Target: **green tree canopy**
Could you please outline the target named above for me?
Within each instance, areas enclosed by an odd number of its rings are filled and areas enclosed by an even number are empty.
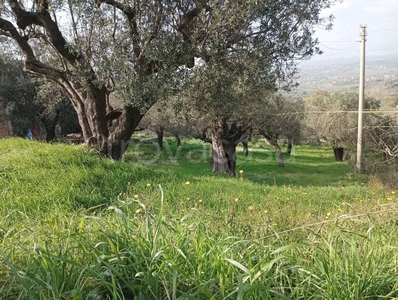
[[[202,61],[212,69],[219,65],[239,68],[241,64],[239,58],[254,59],[257,65],[261,65],[260,75],[263,80],[276,86],[289,87],[294,83],[296,61],[307,58],[319,52],[317,39],[313,37],[315,25],[330,26],[331,18],[321,18],[321,11],[335,2],[334,0],[285,0],[281,1],[265,0],[227,1],[180,0],[176,1],[154,0],[127,1],[107,0],[84,1],[70,0],[36,0],[28,1],[6,0],[1,2],[0,34],[11,39],[25,61],[25,69],[32,74],[54,81],[66,91],[77,113],[86,143],[96,145],[103,152],[117,159],[123,155],[127,141],[146,110],[161,98],[166,98],[176,91],[197,61]],[[109,95],[112,91],[119,93],[125,104],[119,111],[109,105]]]

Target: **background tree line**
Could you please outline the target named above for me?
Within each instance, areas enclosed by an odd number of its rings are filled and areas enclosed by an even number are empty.
[[[308,58],[320,52],[317,46],[318,42],[313,36],[314,27],[320,24],[329,27],[332,18],[322,19],[321,10],[333,4],[334,0],[290,0],[278,2],[269,0],[231,1],[205,1],[201,0],[157,1],[55,1],[45,0],[25,1],[10,0],[1,2],[0,33],[7,39],[1,39],[24,60],[24,67],[27,72],[55,83],[66,93],[76,111],[86,144],[96,146],[100,152],[115,159],[120,159],[134,130],[149,108],[159,101],[168,99],[181,91],[188,92],[192,105],[203,109],[212,107],[213,116],[211,121],[214,171],[233,174],[233,150],[223,146],[222,140],[230,140],[245,129],[246,125],[230,123],[230,107],[253,86],[261,86],[271,90],[293,87],[297,61]],[[112,98],[119,100],[119,107],[112,105]]]

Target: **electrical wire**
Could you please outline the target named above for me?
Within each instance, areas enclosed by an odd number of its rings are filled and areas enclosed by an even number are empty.
[[[310,110],[308,111],[298,111],[294,112],[278,113],[272,114],[278,116],[286,115],[315,114],[333,114],[346,113],[350,113],[357,114],[359,110],[334,110],[330,111],[314,110],[315,111]],[[361,113],[368,114],[372,114],[379,115],[387,113],[396,114],[398,114],[398,110],[387,110],[383,111],[379,110],[365,110]]]
[[[338,43],[358,43],[358,41],[341,41],[343,40],[339,41],[325,41],[323,40],[318,42],[323,43],[327,42]]]
[[[355,45],[356,46],[351,46],[347,48],[339,49],[329,47],[320,42],[319,44],[328,49],[335,51],[343,51],[351,49],[355,47],[357,46]]]

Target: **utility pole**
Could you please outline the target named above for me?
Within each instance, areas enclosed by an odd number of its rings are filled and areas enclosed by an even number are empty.
[[[361,30],[360,34],[361,38],[361,45],[360,68],[360,78],[359,95],[358,118],[358,129],[357,146],[356,169],[357,174],[362,172],[362,160],[363,156],[362,151],[362,142],[363,120],[363,106],[364,102],[365,82],[365,50],[366,34],[367,36],[366,29],[366,25],[360,25]]]

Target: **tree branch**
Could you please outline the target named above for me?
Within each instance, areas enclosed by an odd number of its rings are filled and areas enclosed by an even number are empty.
[[[44,76],[55,80],[63,76],[64,72],[55,68],[54,68],[47,64],[45,64],[36,59],[32,49],[25,38],[21,36],[17,30],[12,23],[4,19],[0,18],[0,32],[5,32],[5,35],[11,37],[18,45],[25,57],[25,70],[30,73],[37,75]]]
[[[73,30],[75,37],[76,40],[80,39],[79,38],[78,32],[77,29],[77,25],[75,21],[72,5],[71,0],[68,0],[68,5],[71,18]]]
[[[190,38],[189,37],[189,31],[188,29],[189,25],[193,19],[197,17],[202,10],[205,9],[206,11],[210,11],[210,6],[202,4],[198,4],[195,8],[192,9],[187,12],[181,17],[181,21],[178,27],[178,29],[183,35],[184,39]]]
[[[100,5],[103,3],[110,5],[117,8],[118,9],[124,13],[129,21],[135,20],[136,13],[135,9],[127,5],[126,5],[114,0],[96,0],[96,4],[97,2],[99,6]]]
[[[29,12],[23,9],[16,0],[10,0],[11,6],[17,20],[17,24],[19,28],[24,29],[28,26],[33,24],[38,25],[46,29],[48,35],[54,48],[66,59],[72,64],[74,65],[78,62],[81,64],[88,65],[85,62],[84,57],[78,53],[73,51],[70,51],[67,46],[67,43],[60,30],[57,23],[53,21],[49,13],[48,8],[48,4],[46,0],[37,1],[38,8],[38,12]]]
[[[58,24],[54,21],[52,19],[45,5],[39,8],[40,10],[39,14],[43,22],[43,26],[46,30],[51,42],[58,52],[69,62],[74,65],[78,63],[86,65],[84,57],[80,54],[74,51],[70,51],[66,41],[59,29]]]
[[[160,0],[157,1],[158,6],[156,20],[153,29],[147,42],[145,43],[149,43],[154,39],[155,39],[158,34],[159,31],[161,26],[161,22],[163,18],[163,8],[162,1]]]
[[[37,13],[25,11],[20,5],[17,0],[10,0],[9,3],[10,1],[11,8],[16,17],[18,27],[22,29],[23,30],[30,25],[34,24],[36,25],[43,26],[42,20],[41,20],[39,15]]]
[[[6,33],[5,35],[10,37],[14,39],[20,48],[24,55],[27,61],[28,60],[36,60],[34,53],[27,41],[27,40],[22,37],[12,23],[2,18],[0,18],[0,27],[1,31]]]
[[[131,35],[132,36],[133,44],[133,49],[134,53],[137,58],[140,57],[142,50],[140,45],[141,41],[140,35],[138,31],[138,26],[136,20],[136,9],[128,5],[126,5],[114,0],[96,0],[96,4],[97,2],[99,6],[103,3],[110,5],[124,13],[129,22]]]

